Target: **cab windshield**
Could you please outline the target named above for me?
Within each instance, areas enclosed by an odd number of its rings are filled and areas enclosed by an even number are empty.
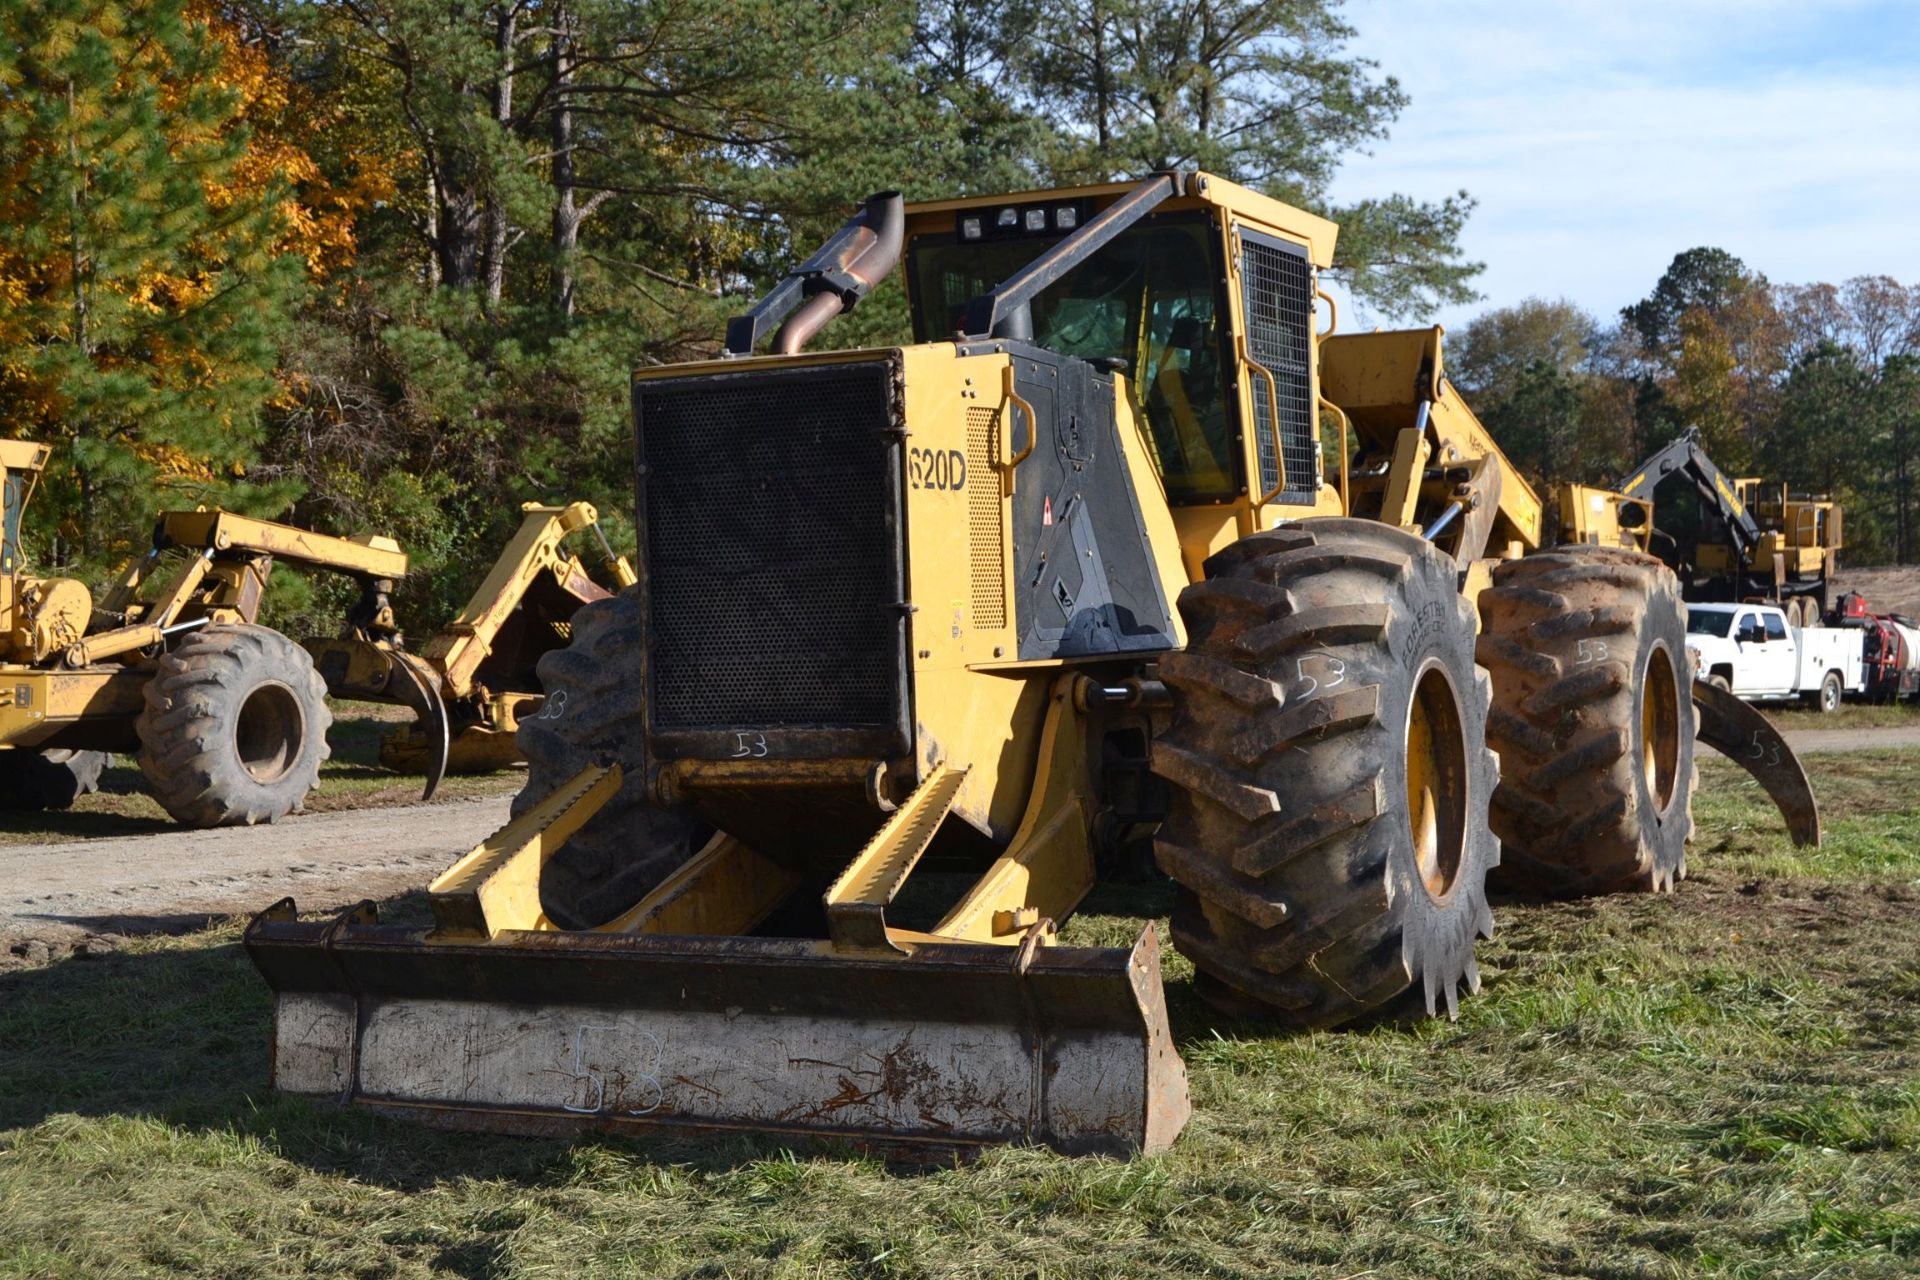
[[[1704,635],[1724,638],[1728,636],[1735,616],[1732,612],[1713,611],[1711,612],[1689,611],[1686,631],[1691,634]]]
[[[1136,408],[1148,425],[1162,477],[1173,502],[1231,499],[1242,486],[1242,466],[1229,415],[1217,288],[1221,272],[1217,231],[1203,214],[1175,214],[1145,220],[1129,229],[1036,297],[1031,307],[1035,344],[1068,356],[1124,360]],[[916,338],[926,342],[955,333],[970,299],[987,293],[1054,244],[1026,239],[960,243],[950,235],[918,237],[909,255]]]

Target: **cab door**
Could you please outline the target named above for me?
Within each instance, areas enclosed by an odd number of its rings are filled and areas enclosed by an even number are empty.
[[[1763,648],[1766,655],[1768,690],[1789,694],[1795,691],[1798,663],[1797,649],[1785,625],[1783,615],[1778,610],[1762,610],[1759,614],[1766,638]]]

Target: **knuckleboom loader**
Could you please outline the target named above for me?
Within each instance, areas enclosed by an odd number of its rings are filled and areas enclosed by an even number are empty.
[[[1058,934],[1127,830],[1154,829],[1156,861],[1177,887],[1170,934],[1214,1004],[1301,1027],[1452,1008],[1478,981],[1474,941],[1491,930],[1487,878],[1511,869],[1557,893],[1668,889],[1682,872],[1695,773],[1681,601],[1670,570],[1627,548],[1538,549],[1542,504],[1445,379],[1440,331],[1316,333],[1317,273],[1332,261],[1334,225],[1214,176],[1165,172],[1140,182],[915,205],[882,194],[729,329],[724,358],[635,375],[640,583],[575,615],[573,644],[542,659],[541,682],[566,713],[521,724],[531,774],[512,821],[433,882],[431,926],[382,925],[371,903],[327,919],[302,919],[286,899],[253,921],[245,945],[276,994],[276,1086],[441,1123],[483,1127],[738,1130],[949,1146],[1031,1140],[1069,1151],[1130,1152],[1169,1144],[1189,1113],[1184,1070],[1167,1023],[1154,929],[1119,947],[1067,945]],[[890,349],[807,353],[808,339],[902,260],[917,342]]]

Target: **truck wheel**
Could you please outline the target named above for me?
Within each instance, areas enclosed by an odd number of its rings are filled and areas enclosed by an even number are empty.
[[[1479,605],[1483,624],[1477,655],[1493,676],[1494,702],[1488,737],[1503,763],[1490,817],[1504,848],[1496,885],[1527,893],[1569,897],[1629,890],[1667,891],[1684,872],[1685,846],[1692,834],[1691,797],[1697,778],[1694,761],[1695,712],[1689,692],[1684,612],[1675,575],[1656,558],[1619,548],[1566,547],[1498,565]]]
[[[201,828],[273,822],[302,806],[330,752],[325,738],[332,719],[325,700],[326,688],[307,651],[279,632],[256,624],[213,625],[191,634],[161,659],[145,690],[145,706],[135,725],[141,745],[138,761],[152,794],[177,822]]]
[[[655,807],[648,793],[644,768],[644,694],[633,674],[643,641],[640,599],[633,590],[582,606],[573,616],[571,644],[540,656],[536,670],[546,698],[539,713],[520,722],[516,741],[528,764],[528,781],[511,806],[515,815],[523,813],[585,768],[619,762],[626,773],[616,796],[547,861],[540,881],[543,911],[557,924],[574,929],[593,927],[624,911],[704,844],[712,830],[687,813]]]
[[[0,811],[31,812],[68,809],[78,797],[98,791],[99,779],[108,759],[105,753],[92,751],[55,750],[41,751],[18,749],[0,755]]]
[[[1304,1026],[1333,1026],[1384,1009],[1417,988],[1428,1013],[1455,1011],[1459,983],[1478,990],[1474,937],[1492,935],[1484,878],[1500,854],[1485,819],[1498,768],[1485,743],[1489,680],[1473,663],[1473,613],[1458,591],[1455,564],[1417,537],[1372,521],[1322,518],[1247,537],[1207,561],[1207,578],[1180,595],[1189,647],[1162,660],[1161,674],[1175,697],[1170,730],[1153,744],[1152,769],[1171,784],[1169,813],[1155,844],[1158,864],[1179,886],[1172,917],[1173,942],[1199,969],[1201,994],[1229,1012],[1254,1012]]]
[[[1842,673],[1836,670],[1828,670],[1817,689],[1805,695],[1804,700],[1808,706],[1822,713],[1830,714],[1838,711],[1842,705],[1844,692]]]

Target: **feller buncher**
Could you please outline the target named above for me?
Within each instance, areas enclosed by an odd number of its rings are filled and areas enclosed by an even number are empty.
[[[86,585],[74,579],[30,575],[19,539],[23,512],[51,449],[35,443],[0,441],[0,495],[4,537],[0,544],[0,809],[60,809],[96,787],[108,753],[134,752],[152,795],[181,824],[204,827],[272,822],[301,807],[328,755],[325,690],[306,652],[289,638],[255,622],[274,561],[348,573],[363,586],[355,614],[364,629],[393,625],[384,594],[406,570],[406,556],[388,539],[346,540],[220,511],[168,512],[157,521],[152,552],[133,563],[97,605]]]
[[[514,738],[522,717],[541,714],[545,704],[535,667],[541,656],[568,643],[573,615],[583,605],[610,598],[613,593],[595,581],[582,560],[563,547],[568,537],[589,529],[598,538],[606,570],[619,589],[637,582],[631,564],[608,544],[593,504],[578,501],[560,507],[525,502],[522,523],[460,613],[430,638],[418,654],[407,652],[396,632],[350,629],[344,636],[306,642],[330,693],[335,697],[397,703],[415,709],[418,723],[389,734],[380,745],[380,761],[390,769],[427,774],[426,797],[430,799],[444,773],[485,773],[521,760]]]
[[[1445,1010],[1478,984],[1474,940],[1492,929],[1486,882],[1497,869],[1561,893],[1667,889],[1682,872],[1695,772],[1682,605],[1670,570],[1626,548],[1570,547],[1537,556],[1542,504],[1445,379],[1440,332],[1315,333],[1316,272],[1332,261],[1334,225],[1214,176],[1169,172],[1130,183],[913,206],[882,194],[729,329],[724,358],[635,376],[640,584],[576,614],[573,642],[539,664],[554,713],[521,724],[531,774],[512,821],[432,883],[430,926],[381,925],[373,904],[307,921],[284,899],[252,922],[245,945],[276,994],[275,1085],[437,1123],[535,1131],[589,1128],[747,1131],[958,1147],[1011,1140],[1115,1154],[1166,1146],[1189,1114],[1185,1073],[1167,1024],[1154,929],[1122,948],[1064,945],[1056,932],[1093,886],[1114,832],[1155,823],[1157,861],[1177,887],[1170,934],[1215,1004],[1301,1027]],[[808,339],[891,270],[903,251],[915,345],[805,354]],[[1323,453],[1320,414],[1341,425]]]

